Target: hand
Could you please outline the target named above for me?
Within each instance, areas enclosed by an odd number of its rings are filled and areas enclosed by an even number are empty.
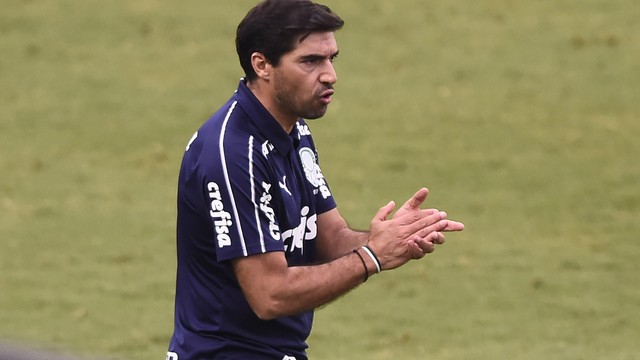
[[[415,241],[422,250],[423,254],[434,252],[436,244],[443,244],[445,241],[445,236],[442,232],[455,231],[462,231],[464,228],[464,223],[446,219],[447,216],[445,213],[441,230],[431,232],[427,229],[421,229],[418,233],[419,239]],[[437,209],[432,209],[420,210],[420,205],[425,201],[430,191],[426,188],[421,188],[397,211],[394,217],[404,215],[413,212],[420,211],[430,213],[434,213],[438,211]]]
[[[427,209],[421,210],[420,206],[425,200],[428,195],[428,189],[422,188],[417,192],[396,212],[391,220],[386,220],[395,207],[395,203],[391,202],[380,209],[372,221],[370,230],[369,245],[377,254],[383,269],[392,269],[400,266],[412,259],[422,258],[425,254],[435,251],[435,244],[443,244],[445,239],[443,232],[450,231],[462,231],[465,225],[457,221],[447,220],[447,213],[434,209]]]
[[[368,245],[377,255],[382,269],[391,269],[399,267],[410,260],[423,257],[425,253],[423,240],[419,234],[424,231],[428,234],[442,230],[447,222],[441,221],[446,217],[446,213],[438,211],[414,211],[386,220],[395,207],[395,203],[391,202],[380,209],[371,223]]]

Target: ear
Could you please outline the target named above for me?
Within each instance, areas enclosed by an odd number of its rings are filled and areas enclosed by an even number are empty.
[[[263,54],[259,52],[254,52],[251,56],[251,60],[252,66],[254,70],[258,77],[264,80],[269,80],[271,75],[272,68],[271,64],[267,58]]]

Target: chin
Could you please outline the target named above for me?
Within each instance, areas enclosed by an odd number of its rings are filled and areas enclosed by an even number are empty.
[[[302,116],[304,119],[313,120],[321,118],[326,114],[327,108],[327,107],[322,108],[324,109],[319,109],[319,110],[315,112],[311,112],[307,113]]]

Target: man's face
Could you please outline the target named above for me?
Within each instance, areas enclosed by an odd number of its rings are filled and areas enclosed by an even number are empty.
[[[333,32],[325,32],[321,33],[311,33],[292,51],[282,56],[279,66],[274,67],[274,79],[275,103],[280,113],[287,117],[296,119],[300,117],[308,119],[316,119],[321,117],[325,114],[333,92],[333,86],[338,79],[333,66],[333,61],[338,53],[337,43]]]

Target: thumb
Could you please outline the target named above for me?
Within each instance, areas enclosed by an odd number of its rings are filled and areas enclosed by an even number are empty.
[[[390,201],[389,203],[379,209],[374,218],[374,222],[380,222],[385,221],[394,209],[395,207],[395,203],[394,201]]]

